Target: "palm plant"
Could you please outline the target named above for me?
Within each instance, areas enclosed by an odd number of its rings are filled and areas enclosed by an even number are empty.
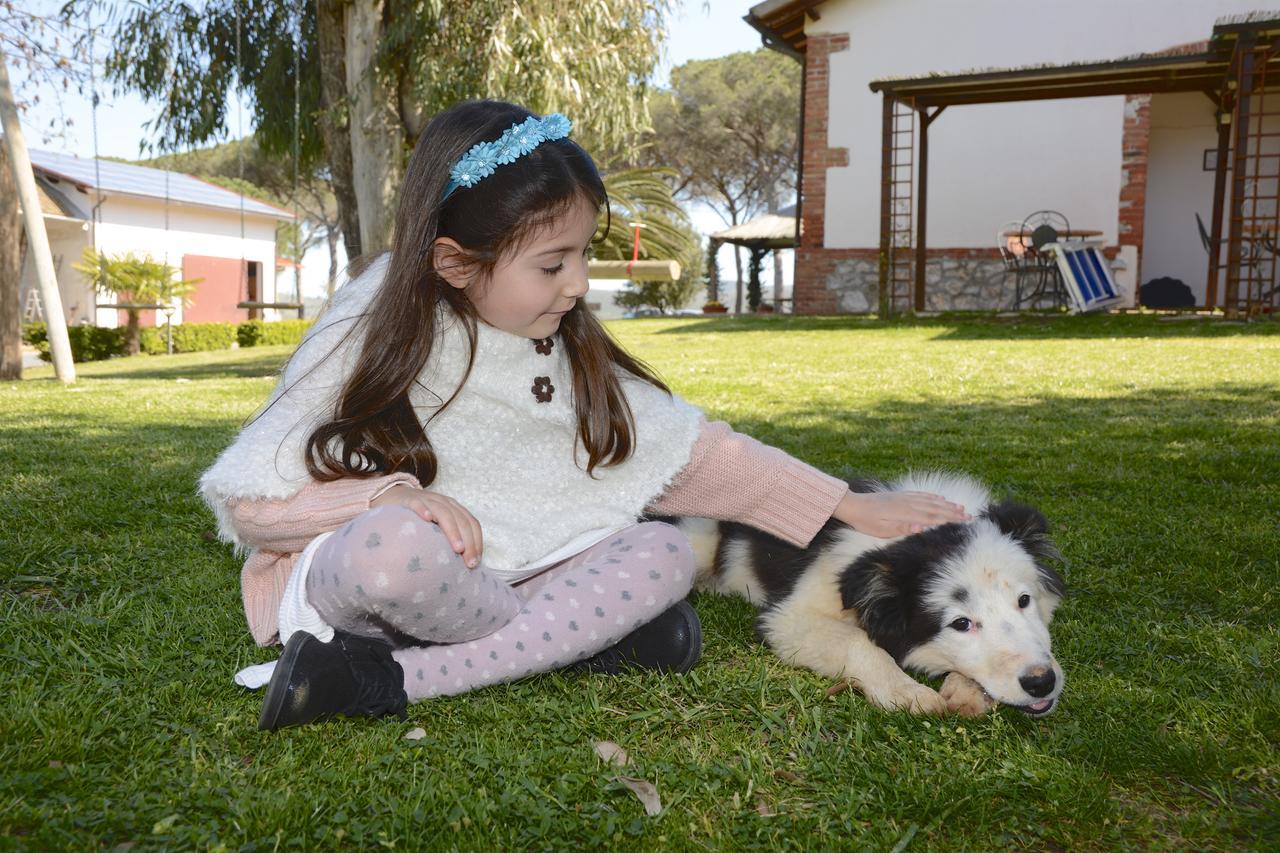
[[[202,279],[176,279],[178,271],[172,266],[130,253],[115,255],[100,253],[92,247],[85,247],[81,262],[72,266],[93,281],[96,288],[115,295],[117,302],[125,306],[154,305],[169,305],[176,299],[187,305],[188,297]],[[139,319],[141,307],[121,307],[127,314],[125,354],[132,355],[139,353]]]

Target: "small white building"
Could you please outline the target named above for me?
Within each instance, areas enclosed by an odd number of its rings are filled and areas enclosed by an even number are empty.
[[[1218,19],[1258,9],[1257,0],[1043,0],[1013,4],[999,0],[768,0],[751,5],[746,18],[768,46],[795,58],[804,66],[800,207],[805,232],[795,256],[795,308],[800,313],[876,311],[882,206],[885,99],[870,87],[875,80],[954,75],[972,71],[1122,60],[1135,55],[1203,51]],[[1197,231],[1196,215],[1209,224],[1215,188],[1210,154],[1217,144],[1217,105],[1201,91],[1121,94],[950,107],[929,129],[927,308],[993,308],[1007,305],[995,235],[1005,225],[1043,208],[1065,213],[1072,228],[1096,230],[1108,256],[1126,260],[1124,275],[1144,284],[1161,277],[1184,281],[1200,305],[1206,301],[1207,255]]]
[[[185,307],[177,306],[172,322],[238,322],[257,317],[270,320],[295,316],[274,308],[237,308],[240,302],[276,303],[294,300],[293,272],[277,275],[276,226],[293,219],[292,213],[185,174],[103,160],[32,150],[31,156],[67,324],[116,327],[127,322],[112,294],[98,292],[89,279],[73,268],[87,246],[109,255],[132,253],[172,265],[184,279],[201,279]],[[22,272],[21,293],[25,321],[35,307],[38,290],[33,261],[29,253]],[[157,325],[156,310],[140,311],[142,326]]]

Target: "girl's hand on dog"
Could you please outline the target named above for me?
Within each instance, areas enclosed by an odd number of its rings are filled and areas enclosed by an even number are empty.
[[[939,524],[973,520],[964,507],[931,493],[915,491],[884,493],[846,493],[833,516],[860,531],[879,538],[891,538],[917,533]]]
[[[450,497],[401,483],[391,487],[370,502],[370,508],[386,505],[400,505],[410,508],[425,520],[437,524],[451,544],[455,552],[461,554],[468,568],[478,567],[483,545],[481,525],[470,512]]]

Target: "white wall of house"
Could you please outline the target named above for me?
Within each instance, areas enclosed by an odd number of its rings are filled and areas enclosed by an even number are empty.
[[[168,263],[181,272],[183,256],[187,254],[221,257],[260,262],[263,273],[263,301],[276,301],[275,240],[276,220],[247,213],[244,217],[244,237],[242,241],[240,211],[169,203],[167,228],[165,204],[162,199],[117,196],[104,203],[102,218],[97,230],[98,250],[113,253],[131,252],[148,255],[154,260]],[[99,325],[115,326],[119,314],[114,310],[99,310]],[[181,308],[173,314],[174,323],[182,322]],[[268,312],[267,319],[275,319],[273,310]]]
[[[84,248],[89,242],[89,234],[85,223],[67,218],[45,216],[45,223],[48,240],[63,309],[69,325],[92,323],[94,304],[92,294],[82,275],[73,269],[72,265],[79,262]],[[38,292],[38,285],[32,253],[27,251],[23,267],[20,288],[21,309],[25,312],[29,292]]]
[[[133,253],[171,264],[181,275],[184,254],[203,255],[260,262],[263,276],[263,301],[276,301],[276,220],[246,212],[242,241],[240,211],[170,203],[166,214],[164,199],[119,195],[105,197],[95,240],[98,250],[110,254]],[[92,232],[81,223],[45,218],[61,294],[68,324],[90,323],[111,328],[120,323],[118,310],[99,306],[95,317],[93,288],[87,278],[73,268],[92,239]],[[32,258],[28,256],[22,275],[23,300],[28,289],[37,286]],[[272,308],[263,312],[267,320],[279,319],[280,312]],[[181,307],[172,315],[175,323],[183,321]],[[103,294],[98,300],[109,301],[112,297]],[[293,285],[290,277],[285,289]]]
[[[849,148],[849,167],[828,169],[825,218],[827,248],[875,247],[879,239],[880,163],[882,96],[871,92],[867,83],[878,78],[1038,64],[1112,60],[1133,53],[1157,51],[1208,38],[1217,17],[1257,9],[1257,0],[1040,0],[1018,3],[995,0],[833,0],[820,6],[821,19],[806,22],[806,33],[849,33],[850,49],[830,55],[829,146]],[[1074,227],[1101,229],[1107,243],[1116,243],[1124,100],[1114,97],[951,107],[930,126],[929,245],[937,248],[994,246],[995,232],[1004,223],[1045,207],[1063,211]]]
[[[1201,305],[1205,297],[1208,258],[1196,228],[1195,215],[1199,213],[1207,231],[1211,226],[1214,172],[1203,170],[1204,151],[1217,146],[1214,106],[1201,92],[1153,95],[1150,112],[1150,138],[1141,276],[1144,283],[1160,277],[1176,278],[1189,286]]]

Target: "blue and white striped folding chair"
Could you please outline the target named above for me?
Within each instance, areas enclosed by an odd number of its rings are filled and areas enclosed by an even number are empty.
[[[1044,247],[1053,253],[1076,312],[1087,312],[1104,308],[1123,301],[1112,277],[1106,260],[1098,244],[1058,243],[1050,243]]]

